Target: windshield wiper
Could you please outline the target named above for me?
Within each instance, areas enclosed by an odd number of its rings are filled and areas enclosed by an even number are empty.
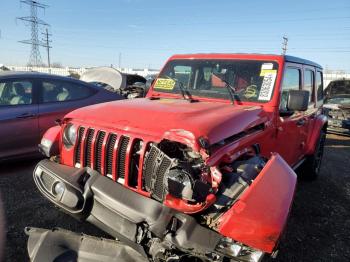
[[[228,81],[224,79],[220,76],[217,74],[213,72],[212,74],[218,78],[224,83],[225,83],[225,86],[229,93],[230,97],[231,104],[234,104],[234,100],[235,100],[234,96],[236,91],[235,87],[232,86]]]
[[[167,77],[169,79],[173,80],[174,82],[178,84],[179,88],[180,88],[181,94],[184,100],[188,100],[188,101],[192,102],[194,101],[188,91],[185,91],[184,86],[182,82],[176,79],[169,76],[164,76]],[[186,96],[187,94],[187,98]]]

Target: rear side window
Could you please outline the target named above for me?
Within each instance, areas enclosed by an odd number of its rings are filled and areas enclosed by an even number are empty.
[[[58,102],[70,101],[83,99],[88,97],[94,94],[94,90],[84,85],[80,85],[75,83],[71,83],[67,81],[55,80],[42,80],[42,95],[43,103]]]
[[[322,72],[318,71],[317,72],[317,78],[316,82],[317,92],[317,99],[318,101],[323,100],[323,77]]]
[[[314,87],[314,72],[310,70],[305,70],[304,73],[304,90],[309,91],[309,104],[314,102],[314,91],[313,93]]]
[[[280,110],[283,111],[287,111],[287,105],[288,95],[290,90],[300,90],[301,84],[301,73],[300,69],[296,68],[287,68],[285,71],[283,81],[281,97],[280,106]]]
[[[33,85],[31,81],[27,80],[21,80],[17,79],[19,80],[10,80],[0,81],[0,106],[9,106],[24,105],[28,105],[32,104],[33,98]]]

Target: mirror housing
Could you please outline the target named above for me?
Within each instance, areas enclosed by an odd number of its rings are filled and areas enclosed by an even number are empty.
[[[308,109],[309,97],[310,96],[309,91],[303,90],[290,90],[288,96],[287,106],[288,110],[293,112],[296,111],[305,111]]]

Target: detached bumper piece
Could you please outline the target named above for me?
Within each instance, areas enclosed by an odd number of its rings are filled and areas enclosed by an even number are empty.
[[[28,245],[28,253],[31,261],[34,262],[47,261],[64,262],[68,261],[93,262],[133,261],[140,262],[147,260],[147,258],[141,255],[133,249],[118,241],[106,239],[75,233],[61,229],[48,230],[37,228],[26,228],[25,233],[29,236]]]
[[[66,212],[79,219],[88,221],[121,241],[144,257],[151,256],[153,260],[161,258],[166,250],[178,250],[178,260],[184,254],[193,254],[206,260],[214,260],[216,253],[215,249],[221,240],[222,236],[216,232],[202,226],[192,217],[165,206],[155,200],[143,196],[130,190],[89,168],[80,169],[64,166],[48,160],[42,160],[37,166],[34,172],[34,179],[37,186],[43,195]],[[28,251],[31,245],[28,241]]]

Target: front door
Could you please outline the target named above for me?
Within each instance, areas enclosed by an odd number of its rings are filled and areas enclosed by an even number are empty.
[[[287,103],[289,90],[300,90],[302,85],[302,66],[295,64],[288,64],[285,70],[281,90],[280,109],[280,115],[277,121],[278,143],[277,148],[277,152],[285,159],[288,164],[292,166],[298,163],[303,156],[307,135],[305,132],[305,128],[308,124],[308,120],[305,116],[304,112],[290,112],[287,107]]]

